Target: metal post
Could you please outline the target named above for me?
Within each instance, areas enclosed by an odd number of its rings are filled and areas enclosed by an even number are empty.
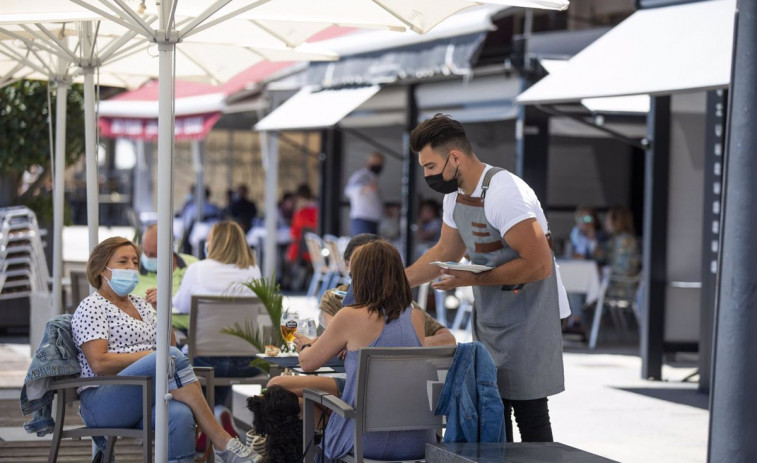
[[[549,147],[549,116],[536,108],[529,106],[521,106],[518,110],[518,118],[516,122],[516,141],[517,145],[516,160],[516,174],[520,177],[533,189],[541,203],[543,209],[547,209],[547,183]]]
[[[207,198],[205,197],[204,172],[203,146],[201,141],[194,139],[191,143],[191,148],[193,168],[195,174],[194,205],[195,212],[194,217],[194,223],[196,224],[203,221],[204,209],[204,205]],[[202,250],[197,250],[194,254],[198,257],[200,257]],[[184,241],[189,242],[189,236],[186,236]],[[183,231],[186,235],[187,230]]]
[[[278,149],[278,133],[274,132],[260,132],[262,153],[264,161],[265,173],[265,185],[266,189],[265,202],[265,220],[266,234],[264,256],[263,275],[271,278],[276,271],[277,255],[277,222],[278,214],[277,209],[279,156]]]
[[[757,133],[753,127],[757,112],[757,88],[754,84],[757,79],[757,0],[739,0],[737,9],[728,118],[728,130],[724,173],[725,187],[721,233],[721,263],[717,280],[719,293],[715,333],[715,349],[713,367],[713,379],[710,408],[709,449],[708,462],[751,462],[757,454],[757,423],[755,419],[757,370],[754,366],[754,357],[757,352],[757,338],[754,334],[757,317],[757,249],[754,245],[754,231],[757,226],[757,185],[753,178],[757,165]]]
[[[158,136],[158,231],[158,316],[155,387],[156,394],[155,407],[155,462],[167,461],[168,450],[167,446],[168,434],[168,404],[166,396],[168,392],[168,384],[166,372],[168,368],[168,354],[171,325],[172,274],[173,254],[172,240],[173,192],[174,122],[173,102],[174,98],[173,62],[175,58],[175,44],[167,41],[158,43],[159,59],[159,103]],[[160,37],[164,33],[159,31]]]
[[[341,235],[339,227],[340,222],[342,190],[341,192],[343,148],[342,132],[333,128],[322,131],[325,141],[322,145],[324,152],[320,154],[319,159],[320,180],[319,189],[319,216],[318,233],[322,236],[326,234]]]
[[[648,138],[652,140],[650,148],[646,150],[643,243],[642,260],[644,295],[640,333],[640,348],[642,360],[642,378],[661,379],[664,341],[665,302],[667,272],[667,238],[670,132],[670,96],[652,97],[647,124]]]
[[[62,236],[64,209],[64,199],[65,187],[64,183],[66,139],[66,119],[68,82],[62,79],[57,82],[56,111],[55,138],[55,163],[53,189],[53,263],[52,300],[53,314],[63,314],[62,287],[63,266],[62,257]]]
[[[403,136],[403,153],[404,157],[403,166],[402,191],[401,232],[401,239],[404,246],[402,250],[406,265],[410,265],[414,260],[414,246],[417,227],[416,221],[417,215],[417,182],[418,160],[411,150],[409,144],[410,133],[418,123],[418,107],[415,93],[416,85],[408,85],[407,91],[406,130]]]
[[[87,207],[87,217],[89,244],[89,250],[92,251],[99,241],[99,196],[96,133],[97,122],[95,115],[94,67],[88,64],[82,67],[84,79],[84,116],[86,183]],[[93,48],[92,37],[92,22],[83,22],[80,34],[80,46],[82,55],[88,58],[88,53]]]
[[[727,90],[708,91],[707,100],[704,169],[704,205],[702,225],[702,251],[700,323],[699,350],[699,391],[706,393],[710,392],[714,318],[716,301],[716,283],[718,270],[719,240],[720,233],[723,157],[726,121],[725,116]]]

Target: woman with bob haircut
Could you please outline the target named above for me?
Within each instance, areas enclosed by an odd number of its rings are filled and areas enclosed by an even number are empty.
[[[173,299],[173,306],[180,313],[189,313],[192,295],[197,294],[207,295],[236,294],[241,291],[248,292],[247,288],[240,287],[237,283],[262,277],[260,270],[257,266],[254,255],[248,245],[243,230],[235,221],[222,221],[213,225],[208,235],[205,246],[207,259],[194,263],[188,267],[177,292]]]
[[[356,301],[339,311],[330,322],[322,335],[314,341],[298,335],[295,342],[300,352],[299,361],[304,371],[314,371],[342,351],[346,350],[345,364],[346,376],[345,386],[340,398],[347,403],[354,406],[355,400],[359,349],[365,347],[420,347],[424,338],[424,319],[422,313],[411,309],[412,295],[399,252],[387,241],[376,241],[358,247],[351,258],[352,287]],[[375,432],[366,434],[363,443],[363,453],[366,458],[385,460],[399,460],[423,458],[425,451],[425,444],[435,442],[434,430],[404,431]],[[339,459],[353,451],[353,422],[332,414],[327,422],[324,452],[328,458]]]
[[[155,377],[156,365],[157,322],[155,311],[146,300],[130,294],[138,283],[140,255],[136,245],[125,238],[115,237],[104,240],[94,248],[87,263],[87,274],[90,284],[98,290],[81,302],[72,318],[72,335],[79,350],[78,357],[82,377],[106,375],[134,375]],[[209,437],[217,449],[224,449],[218,455],[220,462],[251,462],[253,458],[250,448],[228,434],[216,421],[206,402],[198,381],[186,358],[175,346],[173,337],[169,353],[175,367],[169,375],[169,391],[175,400],[169,401],[169,426],[168,457],[170,462],[192,462],[195,454],[195,418],[200,427]],[[141,389],[135,386],[103,385],[82,387],[78,391],[80,398],[80,415],[88,427],[139,427],[142,419]]]

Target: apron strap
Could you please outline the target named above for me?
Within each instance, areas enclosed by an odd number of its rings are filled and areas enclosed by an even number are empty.
[[[491,180],[493,176],[499,172],[505,169],[498,167],[493,167],[487,171],[484,177],[482,184],[482,191],[481,198],[484,199],[486,195]]]

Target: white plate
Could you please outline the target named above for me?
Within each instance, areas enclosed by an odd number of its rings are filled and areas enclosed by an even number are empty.
[[[490,270],[494,267],[487,266],[475,264],[462,264],[455,262],[447,262],[435,261],[430,264],[436,265],[443,268],[452,270],[456,270],[469,271],[474,273],[478,273]]]
[[[269,356],[264,354],[266,353],[257,353],[256,356],[262,358],[273,358],[294,357],[298,357],[298,353],[294,352],[295,353],[280,353],[276,356]]]

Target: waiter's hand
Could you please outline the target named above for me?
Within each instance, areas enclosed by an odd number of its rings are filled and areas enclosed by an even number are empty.
[[[441,290],[445,291],[454,289],[458,287],[472,286],[475,285],[475,274],[472,272],[459,270],[443,269],[441,270],[442,276],[440,281],[433,282],[431,285],[435,290]]]

